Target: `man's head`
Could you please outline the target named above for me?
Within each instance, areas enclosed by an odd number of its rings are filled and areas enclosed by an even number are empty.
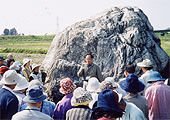
[[[141,68],[143,72],[147,72],[145,71],[150,70],[153,68],[152,63],[149,59],[146,59],[141,62],[137,63],[137,66]]]
[[[0,57],[0,65],[3,65],[4,63],[4,59],[1,55]]]
[[[40,86],[36,85],[34,85],[29,88],[28,89],[26,92],[26,96],[24,97],[23,101],[28,103],[29,106],[34,106],[38,108],[40,108],[41,105],[43,100],[44,100],[48,97],[47,96],[43,94],[43,90]]]
[[[129,74],[135,74],[135,66],[132,64],[128,65],[125,67],[124,75],[127,76]]]
[[[13,59],[13,54],[11,53],[10,52],[7,56],[8,59]]]
[[[2,79],[1,78],[2,84],[3,84],[8,87],[12,89],[14,89],[17,83],[20,82],[21,78],[17,73],[15,70],[9,70],[5,72]]]
[[[86,57],[86,62],[89,66],[90,65],[93,63],[93,58],[94,58],[92,54],[87,54]]]

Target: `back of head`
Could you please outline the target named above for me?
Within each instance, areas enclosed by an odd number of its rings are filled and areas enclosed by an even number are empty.
[[[125,71],[129,73],[130,74],[134,74],[135,72],[135,66],[133,64],[129,64],[131,65],[127,65],[125,68]]]

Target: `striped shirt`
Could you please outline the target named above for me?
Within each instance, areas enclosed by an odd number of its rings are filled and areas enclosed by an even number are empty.
[[[90,120],[91,118],[92,110],[90,109],[86,106],[80,106],[82,107],[79,106],[75,108],[73,108],[67,111],[66,116],[66,120]]]

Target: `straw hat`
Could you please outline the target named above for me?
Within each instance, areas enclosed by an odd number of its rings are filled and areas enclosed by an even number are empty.
[[[146,59],[141,62],[137,63],[137,66],[142,67],[152,67],[152,62],[148,59]]]
[[[3,84],[11,85],[16,84],[21,80],[21,78],[17,73],[15,70],[9,70],[5,72],[1,80]]]
[[[73,93],[73,96],[71,100],[71,104],[72,106],[87,105],[92,101],[92,97],[90,93],[90,92],[84,90],[83,88],[79,87],[75,89]]]
[[[100,87],[100,83],[96,77],[93,77],[88,80],[88,84],[86,88],[87,91],[92,92],[97,92],[97,91]]]

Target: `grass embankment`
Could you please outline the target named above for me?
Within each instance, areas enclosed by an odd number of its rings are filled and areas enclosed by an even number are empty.
[[[161,46],[168,55],[169,57],[170,55],[170,33],[168,34],[163,35],[165,36],[161,36],[160,33],[156,33],[161,40]]]
[[[0,36],[0,53],[21,53],[38,54],[46,54],[54,37],[56,36],[54,35],[42,35],[40,36],[30,35],[28,36]]]

